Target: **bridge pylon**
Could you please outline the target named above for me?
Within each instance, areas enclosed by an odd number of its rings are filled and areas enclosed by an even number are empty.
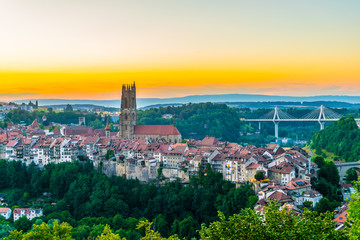
[[[275,138],[278,139],[279,137],[279,121],[280,123],[279,119],[280,120],[278,108],[276,105],[275,108],[273,119],[273,122],[275,126]]]
[[[327,119],[326,118],[323,103],[320,108],[320,112],[319,116],[318,121],[320,125],[320,130],[323,130],[325,126],[325,121],[323,121]]]

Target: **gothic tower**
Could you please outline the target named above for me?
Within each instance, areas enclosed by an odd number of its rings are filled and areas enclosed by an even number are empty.
[[[132,139],[134,134],[134,128],[137,123],[136,99],[136,90],[135,81],[133,84],[129,85],[123,85],[122,90],[121,107],[120,118],[119,127],[119,131],[118,136],[122,138],[125,138]]]
[[[109,139],[110,139],[110,129],[109,122],[109,118],[107,118],[107,121],[105,129],[106,138]]]

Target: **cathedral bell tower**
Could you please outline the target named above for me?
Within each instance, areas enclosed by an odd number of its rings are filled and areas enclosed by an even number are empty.
[[[123,138],[133,139],[134,133],[134,128],[137,123],[136,99],[136,90],[135,81],[133,84],[129,85],[123,85],[122,88],[121,109],[120,115],[119,130],[118,137]]]

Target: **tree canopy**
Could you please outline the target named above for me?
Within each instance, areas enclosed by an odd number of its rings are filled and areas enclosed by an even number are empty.
[[[333,153],[348,162],[355,161],[359,161],[360,151],[360,133],[359,128],[353,118],[349,117],[350,118],[343,118],[336,122],[330,127],[328,127],[321,131],[315,133],[313,136],[312,148],[318,150],[324,149],[329,152]]]

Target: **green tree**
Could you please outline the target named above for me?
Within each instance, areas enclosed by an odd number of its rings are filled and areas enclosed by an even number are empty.
[[[219,213],[219,221],[212,222],[208,228],[203,224],[200,233],[201,239],[257,239],[261,240],[276,239],[282,240],[289,239],[347,239],[346,232],[342,231],[336,231],[334,222],[332,220],[332,214],[328,213],[317,216],[317,213],[305,210],[302,216],[297,216],[286,210],[279,211],[276,205],[270,204],[263,216],[250,209],[243,210],[238,214],[231,216],[227,219],[222,213]]]
[[[10,231],[14,231],[15,229],[14,227],[8,224],[2,223],[0,225],[0,239],[4,239],[3,238],[8,236]]]
[[[331,127],[328,127],[321,131],[317,132],[313,135],[312,143],[311,147],[314,149],[324,149],[328,152],[330,152],[349,162],[354,161],[358,161],[360,154],[360,132],[354,118],[349,117],[347,118],[342,118],[338,121],[334,123]]]
[[[69,104],[67,104],[64,110],[64,111],[68,112],[72,112],[73,110],[72,106]]]
[[[303,201],[303,206],[309,209],[313,208],[312,207],[312,204],[314,204],[310,201],[305,201],[304,203]]]
[[[78,240],[87,239],[89,236],[91,231],[91,227],[85,225],[81,225],[74,228],[73,228],[72,232],[72,236],[73,238]]]
[[[325,162],[324,158],[320,156],[316,156],[313,161],[317,164],[318,168],[322,168],[325,164]]]
[[[99,225],[95,225],[92,227],[92,231],[90,233],[89,237],[94,238],[99,236],[104,232],[105,226],[101,224]]]
[[[336,166],[333,162],[328,162],[323,166],[321,167],[318,173],[319,178],[323,178],[333,185],[336,186],[338,186],[340,179],[339,172]]]
[[[24,216],[20,218],[14,222],[14,226],[17,230],[26,232],[26,231],[30,230],[32,226],[32,222],[29,220],[28,220],[26,216]]]
[[[190,216],[186,218],[179,223],[179,234],[180,238],[190,239],[198,234],[195,233],[199,230],[199,223],[192,217]]]
[[[170,230],[168,226],[168,224],[164,216],[165,215],[160,214],[159,213],[153,221],[156,232],[157,231],[163,236],[168,236],[170,232]]]
[[[348,213],[347,223],[349,231],[349,236],[351,240],[355,240],[359,239],[360,233],[360,198],[359,194],[352,194],[351,197],[352,201],[349,202],[349,206]],[[360,193],[360,183],[359,181],[354,184],[354,188],[356,189],[357,193]]]
[[[331,202],[325,197],[323,197],[323,198],[319,200],[319,201],[315,206],[314,210],[319,213],[332,212],[334,210],[332,204],[331,206]]]
[[[105,159],[108,160],[114,157],[115,157],[114,151],[112,150],[110,150],[108,149],[105,155]]]
[[[356,181],[358,180],[358,176],[356,170],[352,168],[350,169],[346,172],[345,179],[346,183],[353,183],[351,182]]]
[[[152,229],[152,223],[147,220],[143,221],[140,221],[137,227],[137,229],[145,229],[145,236],[140,239],[143,240],[167,240],[165,239],[167,238],[163,238],[160,233],[157,232]],[[176,236],[178,235],[174,235],[168,238],[167,239],[170,240],[181,240]]]
[[[254,177],[257,181],[260,181],[265,179],[265,176],[263,172],[261,171],[260,171],[256,173]]]
[[[106,225],[101,235],[96,238],[96,240],[119,240],[121,239],[119,235],[118,234],[114,234],[111,230],[109,225]]]
[[[43,223],[40,225],[35,225],[34,223],[32,230],[26,233],[22,231],[14,230],[16,231],[11,231],[9,237],[8,237],[4,239],[25,240],[29,239],[44,240],[51,240],[55,239],[62,240],[69,240],[74,239],[71,237],[71,233],[72,227],[66,223],[63,223],[59,224],[57,220],[51,225],[49,225],[45,223]]]

